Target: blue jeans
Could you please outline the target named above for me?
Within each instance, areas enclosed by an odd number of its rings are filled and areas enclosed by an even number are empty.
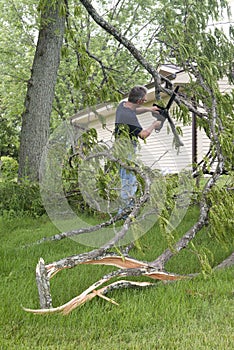
[[[127,169],[121,167],[120,169],[121,187],[122,208],[120,208],[118,213],[121,213],[123,209],[130,207],[133,202],[137,189],[137,181],[135,173],[133,171],[125,170]]]

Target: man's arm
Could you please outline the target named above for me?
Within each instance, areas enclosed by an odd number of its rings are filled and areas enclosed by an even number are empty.
[[[161,124],[161,121],[154,121],[151,125],[151,126],[146,129],[142,130],[141,131],[138,135],[141,139],[146,139],[151,134],[153,130],[160,128]]]
[[[137,115],[142,114],[148,112],[156,112],[160,110],[160,108],[156,106],[151,106],[153,107],[136,107],[136,110],[135,111]]]

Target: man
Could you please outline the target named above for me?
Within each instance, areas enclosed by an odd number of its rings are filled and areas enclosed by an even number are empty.
[[[129,91],[128,101],[122,101],[119,105],[116,112],[115,129],[115,136],[116,140],[121,140],[126,135],[125,141],[121,144],[127,145],[127,137],[130,142],[135,150],[137,143],[137,138],[145,139],[150,136],[154,129],[155,130],[160,129],[161,121],[155,120],[147,129],[143,129],[138,120],[137,115],[142,114],[148,112],[156,112],[160,110],[160,108],[156,106],[150,107],[141,107],[147,100],[146,96],[147,94],[147,89],[143,86],[135,86]],[[137,180],[134,172],[124,169],[126,168],[120,167],[121,187],[121,192],[122,204],[119,210],[119,215],[123,210],[123,209],[131,207],[133,203],[135,194],[137,190]],[[131,159],[131,153],[126,146],[126,150],[124,154],[125,158],[129,160]]]

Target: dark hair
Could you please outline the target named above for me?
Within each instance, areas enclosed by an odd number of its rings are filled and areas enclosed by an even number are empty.
[[[147,93],[147,89],[143,86],[136,86],[132,88],[129,93],[128,100],[130,102],[135,103],[139,100],[143,98]]]

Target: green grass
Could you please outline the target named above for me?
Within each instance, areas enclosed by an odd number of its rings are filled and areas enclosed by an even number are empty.
[[[121,350],[153,350],[158,349],[173,350],[177,349],[184,350],[195,349],[230,350],[234,348],[233,328],[234,303],[233,268],[217,271],[205,277],[201,274],[196,278],[168,284],[155,283],[155,288],[119,290],[107,295],[120,304],[116,306],[97,298],[77,309],[67,316],[57,315],[43,316],[28,314],[21,307],[39,308],[39,304],[35,279],[35,268],[39,258],[43,257],[46,263],[88,250],[70,239],[23,248],[22,246],[43,237],[55,234],[57,230],[46,216],[38,219],[22,218],[9,221],[0,218],[0,232],[1,242],[0,255],[1,259],[0,272],[1,283],[0,326],[0,350],[56,350],[104,350],[108,349]],[[60,305],[76,296],[106,273],[115,268],[104,266],[82,266],[60,272],[50,281],[54,307]],[[130,254],[140,259],[151,261],[165,249],[167,243],[156,226],[139,241],[142,250],[134,250]],[[233,251],[233,236],[225,246],[210,238],[205,229],[196,236],[195,245],[198,250],[203,247],[210,252],[212,266],[219,263]],[[166,267],[168,271],[182,273],[200,272],[201,268],[196,254],[190,249],[182,252],[171,260]],[[178,236],[196,220],[197,209],[190,210],[177,231]]]

